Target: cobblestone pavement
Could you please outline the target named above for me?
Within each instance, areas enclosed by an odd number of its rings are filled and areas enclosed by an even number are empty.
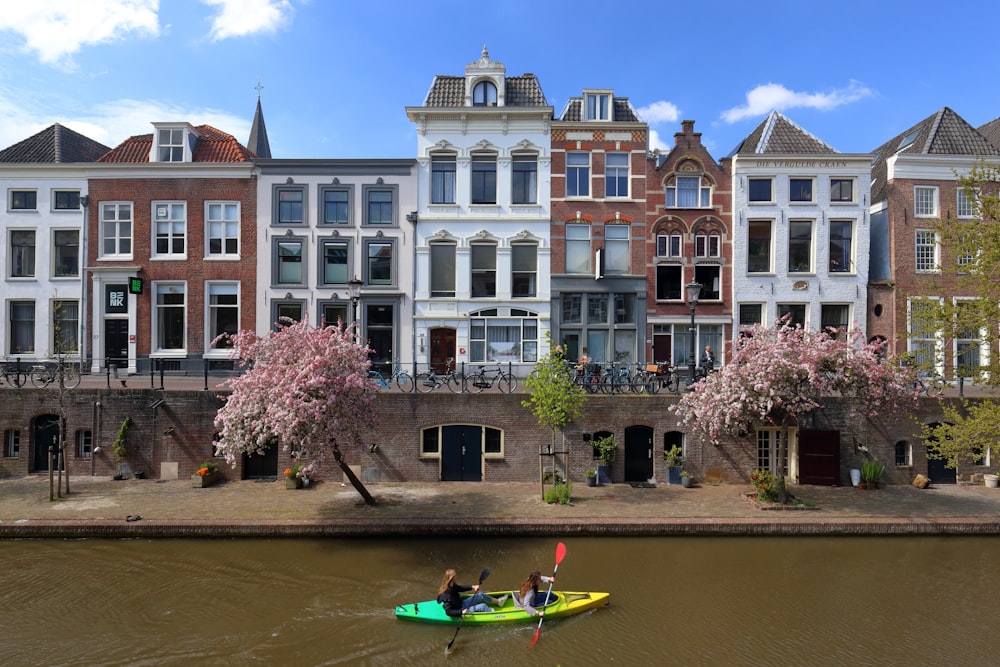
[[[283,481],[223,481],[207,488],[193,488],[189,479],[114,481],[106,477],[77,477],[70,480],[71,494],[50,502],[49,479],[43,474],[0,481],[0,537],[245,536],[322,536],[541,534],[641,535],[710,534],[794,535],[804,534],[1000,534],[1000,490],[968,485],[944,485],[921,490],[911,486],[893,486],[869,492],[847,487],[793,487],[793,495],[812,504],[813,508],[768,512],[744,497],[752,487],[736,485],[704,485],[689,489],[661,484],[651,488],[634,488],[624,483],[590,488],[579,482],[573,486],[573,504],[564,506],[543,503],[538,483],[372,483],[367,486],[379,503],[369,508],[351,486],[329,481],[298,490],[285,489]]]

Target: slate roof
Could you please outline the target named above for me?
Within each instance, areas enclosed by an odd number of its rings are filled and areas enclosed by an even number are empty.
[[[5,149],[0,152],[0,163],[70,163],[93,162],[112,149],[57,123],[36,134]]]
[[[261,105],[260,98],[258,97],[257,105],[248,140],[247,148],[258,158],[270,158],[272,157]]]
[[[612,106],[613,112],[612,122],[633,122],[640,123],[644,122],[635,111],[627,97],[614,97]],[[571,97],[566,104],[558,119],[560,122],[583,122],[583,96],[579,97]]]
[[[981,134],[994,146],[1000,148],[1000,117],[977,128],[977,131]]]
[[[772,111],[756,128],[733,149],[727,157],[770,153],[783,154],[829,154],[839,152],[777,111]]]
[[[193,163],[230,163],[251,162],[254,157],[253,153],[237,141],[233,136],[208,125],[200,125],[194,129],[198,135],[193,154]],[[131,136],[102,157],[96,162],[107,163],[148,163],[153,140],[153,133]]]
[[[506,107],[543,107],[548,106],[540,85],[534,74],[528,73],[520,76],[506,76],[504,80],[505,84],[504,94]],[[423,106],[444,108],[465,107],[465,76],[436,75],[425,99]]]
[[[896,154],[917,155],[938,155],[975,156],[1000,155],[1000,150],[952,109],[944,107],[873,150],[872,175],[872,202],[883,201],[886,197],[887,160]]]

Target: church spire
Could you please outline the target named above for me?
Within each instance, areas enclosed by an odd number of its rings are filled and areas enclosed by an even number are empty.
[[[271,158],[271,153],[261,105],[260,92],[263,87],[258,80],[258,84],[255,87],[258,92],[258,97],[256,109],[248,141],[247,148],[251,151],[259,158]]]

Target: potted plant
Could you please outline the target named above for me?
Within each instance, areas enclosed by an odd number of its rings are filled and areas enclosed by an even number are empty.
[[[597,468],[597,484],[612,483],[610,475],[610,468],[614,461],[617,448],[617,443],[613,435],[606,435],[592,441],[592,445],[597,453],[601,462]]]
[[[878,489],[878,484],[885,470],[885,466],[872,459],[866,459],[861,466],[861,474],[862,484],[858,488],[874,489]]]
[[[112,450],[116,459],[116,468],[112,479],[121,480],[125,479],[125,463],[128,454],[127,445],[127,431],[131,424],[131,417],[126,417],[120,426],[115,439],[112,444]]]
[[[586,483],[588,487],[595,487],[597,484],[597,474],[595,470],[586,470],[585,475]]]
[[[210,461],[206,461],[201,465],[191,477],[193,488],[203,488],[212,485],[221,478],[221,474],[216,464]]]
[[[296,461],[284,470],[285,482],[286,489],[300,489],[303,487],[304,479],[301,465]]]
[[[693,477],[686,471],[682,471],[680,474],[680,479],[681,485],[685,488],[690,488],[693,484]]]
[[[667,483],[672,485],[681,484],[682,462],[682,456],[683,452],[682,448],[677,445],[672,445],[670,449],[664,451],[664,457],[667,474],[666,479]]]
[[[992,474],[988,473],[984,475],[984,483],[986,487],[991,488],[998,488],[1000,485],[1000,474]]]

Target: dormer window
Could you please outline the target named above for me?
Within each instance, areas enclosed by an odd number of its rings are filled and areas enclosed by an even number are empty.
[[[490,81],[482,81],[475,85],[473,92],[473,106],[497,106],[497,87]]]
[[[585,112],[585,120],[590,121],[611,121],[611,92],[606,92],[588,92],[584,93]]]
[[[184,131],[178,128],[176,129],[160,129],[158,132],[158,162],[182,162],[184,158]]]

